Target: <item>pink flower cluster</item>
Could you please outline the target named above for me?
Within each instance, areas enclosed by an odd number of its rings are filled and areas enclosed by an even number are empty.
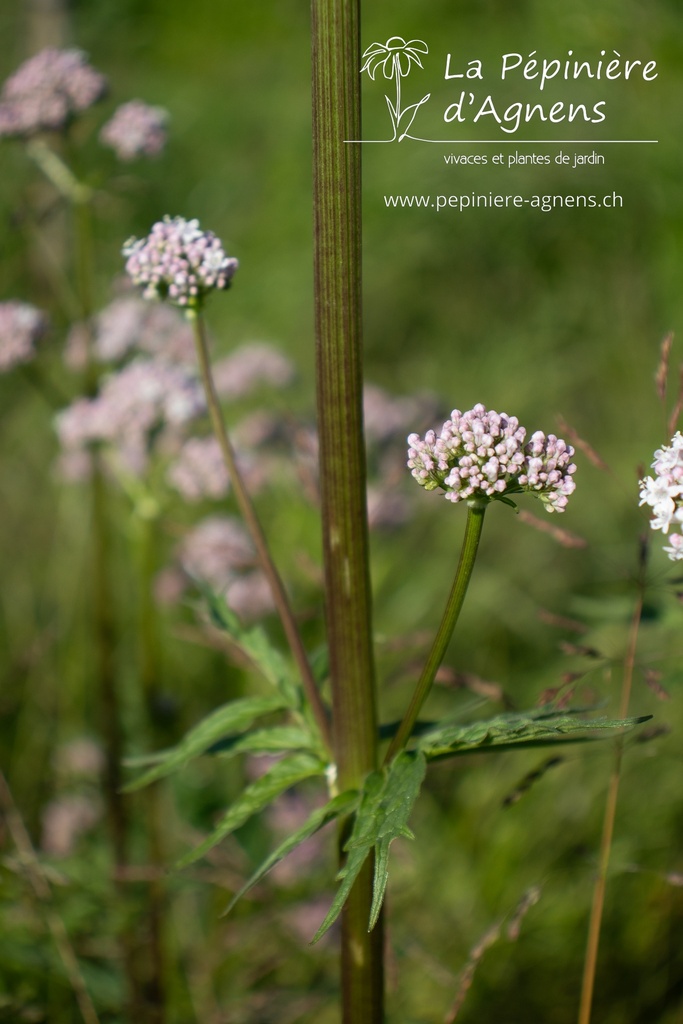
[[[167,476],[168,481],[187,501],[198,502],[206,498],[217,500],[225,496],[229,489],[229,479],[218,440],[212,437],[190,438],[183,445],[176,461],[170,466]]]
[[[668,534],[671,527],[679,531],[669,535],[670,544],[662,549],[672,561],[683,560],[683,435],[678,431],[671,440],[671,444],[655,451],[655,458],[651,466],[655,471],[655,476],[646,477],[640,484],[640,505],[647,504],[652,510],[653,516],[650,522],[651,528]]]
[[[43,130],[58,130],[64,127],[72,116],[87,109],[102,97],[107,87],[106,79],[89,64],[84,53],[77,49],[63,50],[48,48],[29,59],[5,82],[0,97],[0,136],[30,136]]]
[[[408,465],[414,478],[427,490],[443,489],[447,500],[455,502],[463,500],[476,504],[526,491],[537,494],[548,512],[564,512],[569,497],[575,488],[573,477],[576,467],[570,462],[575,450],[560,438],[537,431],[525,445],[526,431],[515,417],[489,410],[479,403],[473,409],[463,413],[454,409],[438,436],[432,429],[422,439],[416,434],[409,435]]]
[[[144,239],[131,238],[123,247],[123,254],[126,258],[126,271],[135,285],[144,287],[143,296],[147,299],[167,299],[182,307],[197,308],[209,291],[227,289],[238,265],[238,260],[227,256],[220,241],[213,232],[201,230],[196,219],[188,221],[181,217],[171,218],[167,216],[162,221],[154,224],[148,237]]]
[[[103,443],[112,446],[123,471],[140,476],[146,469],[152,437],[162,427],[178,428],[205,411],[205,403],[201,387],[195,377],[182,367],[160,360],[139,358],[105,380],[99,395],[92,399],[79,399],[59,414],[56,420],[56,428],[62,448],[68,456],[77,456],[94,443]]]
[[[217,362],[213,369],[214,382],[219,395],[224,398],[235,399],[244,397],[262,384],[278,387],[283,387],[291,382],[295,374],[294,367],[290,360],[274,346],[265,342],[249,342],[234,350],[231,354]]]
[[[179,560],[184,573],[195,580],[209,584],[214,590],[224,595],[229,606],[243,621],[255,621],[273,610],[273,598],[267,581],[261,570],[253,568],[256,558],[251,541],[245,529],[238,520],[223,516],[211,516],[201,521],[185,536],[179,552]]]
[[[166,125],[169,116],[167,111],[163,108],[151,106],[139,100],[133,100],[118,107],[111,118],[101,129],[99,137],[101,142],[115,151],[118,158],[123,161],[131,161],[139,157],[150,157],[159,154],[166,144]]]
[[[426,416],[435,413],[436,401],[432,395],[424,394],[408,397],[393,396],[377,385],[365,383],[363,393],[363,410],[365,434],[369,441],[382,444],[403,433],[416,419],[425,420]]]
[[[0,302],[0,372],[6,372],[16,365],[30,361],[35,356],[35,345],[46,332],[48,325],[47,315],[31,305],[17,301]]]
[[[194,339],[192,329],[178,310],[162,305],[151,305],[135,295],[125,295],[115,299],[98,314],[95,323],[95,338],[94,347],[97,358],[103,362],[118,361],[134,350],[161,357],[167,361],[194,366],[196,357]]]
[[[255,552],[247,531],[237,519],[224,516],[210,516],[203,520],[186,535],[180,551],[180,562],[183,568],[190,576],[208,583],[217,589],[224,589],[236,570],[243,570],[255,564]]]

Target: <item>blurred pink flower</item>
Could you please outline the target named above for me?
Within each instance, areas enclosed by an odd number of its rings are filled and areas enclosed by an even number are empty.
[[[119,459],[122,470],[140,476],[146,469],[151,442],[161,426],[179,428],[205,411],[204,394],[197,379],[184,368],[160,359],[145,359],[141,357],[105,379],[98,396],[93,399],[79,399],[60,413],[55,422],[58,437],[65,452],[73,452],[95,443],[109,444]]]
[[[95,353],[98,359],[104,362],[120,360],[132,351],[143,352],[150,355],[159,356],[169,362],[195,365],[195,345],[191,326],[176,309],[162,304],[150,304],[136,295],[125,295],[115,299],[98,314],[95,321]]]
[[[185,537],[178,552],[179,563],[187,575],[194,580],[207,584],[218,593],[224,596],[229,607],[245,622],[255,622],[274,609],[270,588],[264,575],[259,569],[252,568],[256,562],[256,555],[247,531],[237,519],[225,516],[210,516],[199,522]]]
[[[56,857],[66,857],[72,852],[79,838],[93,827],[100,819],[102,815],[101,807],[94,799],[81,795],[68,795],[53,800],[44,809],[42,821],[42,834],[41,845],[46,852]]]
[[[377,385],[365,384],[363,394],[364,425],[366,437],[369,442],[381,443],[399,435],[402,439],[410,425],[424,418],[426,414],[432,415],[434,411],[435,401],[432,395],[404,396],[393,396]]]
[[[230,484],[219,443],[213,436],[200,438],[191,438],[184,443],[177,459],[169,468],[167,475],[168,481],[182,496],[186,501],[197,502],[206,498],[219,499],[227,494]]]
[[[47,316],[34,306],[18,301],[0,302],[0,372],[6,372],[16,365],[31,361],[35,355],[35,345],[46,332],[48,325]]]
[[[291,382],[295,373],[293,364],[273,345],[263,342],[250,342],[238,347],[228,356],[217,362],[213,369],[214,382],[219,395],[224,398],[233,399],[245,397],[261,384],[277,387],[283,387]]]
[[[172,606],[178,603],[182,598],[187,589],[188,583],[187,577],[178,566],[171,565],[164,568],[157,574],[154,580],[153,589],[155,599],[161,606]]]
[[[166,124],[169,118],[168,112],[164,108],[151,106],[139,100],[133,100],[118,107],[111,118],[100,131],[100,142],[113,149],[121,161],[130,161],[143,156],[148,157],[158,155],[163,149],[166,143]]]
[[[225,516],[210,516],[201,521],[185,536],[180,549],[180,563],[185,571],[192,577],[205,582],[222,592],[233,580],[235,571],[251,567],[255,561],[255,553],[247,531],[237,519]]]
[[[106,78],[89,65],[85,54],[78,49],[63,50],[48,48],[30,58],[6,81],[0,94],[0,136],[29,136],[44,130],[58,130],[64,127],[72,116],[87,109],[103,96],[107,87]]]
[[[82,735],[57,748],[54,759],[57,772],[66,776],[93,777],[99,776],[105,765],[105,758],[101,745],[91,738]]]
[[[227,587],[225,594],[227,604],[244,623],[255,622],[274,611],[275,607],[270,586],[265,576],[259,569],[234,577]]]

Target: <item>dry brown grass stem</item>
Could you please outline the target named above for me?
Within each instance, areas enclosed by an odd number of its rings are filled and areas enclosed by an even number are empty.
[[[614,742],[614,759],[608,787],[598,859],[598,870],[594,885],[579,1009],[578,1024],[590,1024],[598,954],[610,856],[614,831],[624,744],[624,735],[620,734]],[[643,552],[641,559],[638,597],[631,622],[625,658],[618,716],[623,719],[628,715],[639,629],[643,611],[645,558]]]
[[[3,811],[8,831],[16,848],[19,861],[51,933],[84,1022],[88,1024],[99,1024],[99,1018],[84,981],[75,952],[62,919],[52,907],[52,894],[49,882],[39,860],[4,775],[0,771],[0,805]]]

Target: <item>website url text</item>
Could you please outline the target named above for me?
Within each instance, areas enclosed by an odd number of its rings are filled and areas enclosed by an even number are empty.
[[[494,208],[501,209],[530,207],[547,213],[555,209],[594,208],[614,209],[623,207],[623,197],[615,192],[601,196],[591,195],[533,195],[526,197],[519,195],[484,193],[486,194],[471,193],[458,195],[384,195],[385,206],[391,208],[433,208],[439,211],[450,209],[461,211],[480,208]]]

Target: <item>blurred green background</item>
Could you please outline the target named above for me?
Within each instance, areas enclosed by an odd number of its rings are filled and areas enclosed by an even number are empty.
[[[648,519],[637,506],[637,479],[667,434],[654,383],[661,339],[683,323],[680,111],[683,101],[683,13],[677,0],[572,0],[561,8],[536,0],[465,0],[363,4],[362,46],[396,35],[429,41],[431,54],[403,85],[413,103],[431,87],[446,96],[439,53],[496,66],[503,52],[595,55],[602,49],[658,62],[656,83],[618,83],[608,91],[609,121],[589,137],[658,138],[657,146],[604,146],[604,167],[460,167],[442,161],[455,147],[411,143],[364,147],[364,258],[367,379],[396,395],[431,392],[440,414],[479,403],[517,415],[530,430],[556,431],[560,415],[602,455],[609,473],[578,454],[577,491],[558,525],[585,539],[586,547],[563,547],[501,506],[491,509],[467,607],[447,661],[460,671],[500,685],[492,700],[446,684],[435,694],[429,711],[495,714],[505,699],[521,709],[576,671],[576,701],[617,706],[628,627],[635,603],[639,540]],[[300,379],[275,408],[310,417],[313,385],[309,13],[306,4],[289,0],[244,5],[168,0],[92,0],[67,7],[4,0],[0,13],[0,77],[4,80],[34,49],[49,42],[81,46],[112,84],[109,97],[83,119],[71,157],[80,173],[98,187],[96,269],[98,306],[109,301],[123,241],[167,213],[200,218],[241,262],[233,290],[209,308],[218,355],[246,340],[272,340],[295,360]],[[395,844],[389,896],[389,1020],[402,1024],[448,1020],[470,952],[495,923],[511,916],[526,890],[541,888],[515,942],[503,936],[480,960],[458,1022],[569,1024],[575,1020],[593,878],[612,748],[607,743],[564,748],[561,761],[507,807],[504,800],[551,755],[528,752],[449,763],[434,768],[413,819],[418,842]],[[2,767],[37,848],[46,806],[62,792],[54,757],[64,743],[100,729],[88,637],[87,497],[54,476],[56,443],[44,401],[19,373],[0,377],[0,622]],[[595,1019],[603,1024],[675,1024],[683,1014],[681,613],[675,570],[654,539],[631,709],[654,717],[659,735],[628,739],[597,979]],[[308,947],[333,884],[333,844],[293,882],[262,887],[227,919],[219,916],[233,890],[274,841],[267,824],[240,832],[211,865],[171,876],[167,884],[168,1022],[334,1022],[337,1018],[335,946]],[[450,583],[465,515],[431,495],[421,495],[414,517],[401,529],[372,535],[382,716],[398,714]],[[0,145],[0,300],[18,297],[52,309],[56,332],[42,364],[62,391],[74,387],[59,354],[69,319],[56,306],[28,211],[39,209],[58,251],[68,252],[68,226],[18,143]],[[68,1022],[80,1019],[59,959],[5,831],[0,948],[0,1020]],[[112,941],[120,924],[106,835],[96,828],[54,870],[53,901],[71,936],[103,1022],[122,1022],[122,980]],[[213,708],[251,685],[248,675],[217,652],[184,639],[196,616],[190,608],[162,614],[166,744]],[[313,643],[320,641],[319,592],[307,565],[320,562],[317,516],[292,487],[258,503]],[[242,769],[209,761],[165,787],[162,796],[167,862],[182,853],[238,788]],[[114,498],[118,662],[130,752],[145,748],[135,676],[135,585],[124,501]],[[524,194],[620,193],[622,210],[387,210],[384,194],[450,194],[493,191]],[[170,141],[164,158],[123,168],[97,144],[96,130],[117,104],[136,97],[170,110]],[[363,79],[366,138],[388,130],[382,82]],[[136,796],[130,802],[144,865],[144,811]],[[195,513],[179,510],[161,542],[170,552],[175,532]],[[668,701],[644,685],[647,670],[660,672]],[[669,408],[675,397],[681,342],[674,342]],[[535,98],[490,80],[497,96]],[[312,913],[309,931],[291,925],[301,908]],[[581,643],[601,656],[563,650],[561,642]]]

